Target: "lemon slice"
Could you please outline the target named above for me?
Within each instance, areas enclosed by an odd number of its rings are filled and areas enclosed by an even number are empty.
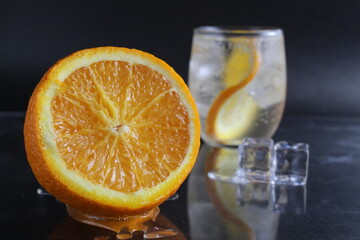
[[[259,56],[257,53],[255,44],[252,39],[241,38],[234,40],[234,47],[227,60],[225,69],[224,80],[224,84],[225,88],[227,88],[240,84],[244,86],[252,80],[257,71],[259,63]]]
[[[239,38],[241,39],[234,40],[234,47],[227,61],[224,73],[224,77],[223,81],[225,88],[215,99],[210,107],[207,117],[205,127],[205,131],[207,135],[215,139],[222,144],[235,144],[237,140],[245,136],[255,120],[258,112],[259,112],[259,106],[251,96],[242,89],[253,80],[258,70],[260,62],[260,58],[255,46],[255,42],[251,39]]]
[[[217,139],[223,141],[227,141],[242,138],[251,128],[253,123],[256,119],[257,115],[259,111],[259,107],[253,98],[244,91],[237,91],[226,99],[221,106],[218,111],[214,119],[214,133]]]

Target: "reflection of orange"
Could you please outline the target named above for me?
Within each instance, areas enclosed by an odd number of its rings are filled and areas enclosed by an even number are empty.
[[[240,110],[241,113],[248,115],[253,113],[249,113],[249,111],[256,111],[256,106],[251,97],[244,92],[241,91],[248,83],[252,81],[258,71],[259,63],[259,57],[253,40],[245,39],[241,39],[235,44],[239,47],[235,47],[226,64],[225,74],[223,82],[226,88],[220,92],[213,102],[209,110],[206,121],[205,129],[206,133],[221,142],[224,141],[230,141],[239,136],[247,126],[242,127],[240,123],[239,116],[230,114],[234,109],[235,106],[240,106],[235,110]],[[225,130],[230,127],[234,129],[229,129],[229,133]],[[241,126],[239,130],[237,130],[237,126]]]
[[[220,167],[229,166],[234,165],[234,162],[238,162],[233,158],[231,158],[232,155],[237,157],[237,150],[228,148],[211,148],[206,158],[205,169],[205,181],[208,192],[211,200],[214,204],[219,213],[226,219],[230,222],[234,224],[237,228],[239,227],[245,234],[246,239],[252,240],[256,239],[254,233],[250,227],[234,213],[236,206],[229,206],[230,202],[236,201],[236,196],[227,194],[228,193],[233,193],[232,189],[237,186],[232,184],[213,180],[208,177],[207,174],[208,172]],[[229,191],[225,191],[224,187],[230,187]]]
[[[100,228],[85,224],[79,222],[69,217],[68,217],[58,225],[56,227],[47,238],[49,240],[77,240],[94,239],[94,237],[104,237],[104,239],[106,239],[105,237],[109,236],[114,238],[116,234],[112,231],[106,229]]]
[[[68,217],[57,226],[52,232],[48,238],[48,240],[90,240],[111,240],[116,239],[116,233],[112,231],[105,229],[93,226],[79,222],[69,217]],[[159,214],[156,220],[156,223],[161,226],[171,229],[173,229],[177,232],[176,236],[165,238],[171,240],[184,240],[186,239],[183,233],[167,218],[161,214]],[[134,232],[132,240],[138,240],[143,239],[143,234],[140,232]]]
[[[188,175],[196,159],[200,140],[200,125],[196,106],[185,83],[175,71],[163,61],[147,53],[137,50],[112,47],[101,47],[77,52],[59,61],[45,74],[32,95],[27,112],[24,129],[26,150],[29,162],[35,175],[41,184],[52,194],[61,201],[77,209],[94,215],[107,216],[124,216],[135,215],[149,210],[159,205],[175,192]]]

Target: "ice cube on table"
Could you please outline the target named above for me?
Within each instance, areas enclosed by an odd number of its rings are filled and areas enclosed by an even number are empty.
[[[305,185],[307,180],[308,167],[309,159],[309,145],[304,143],[295,143],[284,141],[282,141],[275,144],[274,149],[275,154],[274,159],[274,170],[273,174],[272,179],[276,184],[299,185]]]
[[[274,143],[272,139],[262,138],[245,138],[239,146],[239,167],[237,171],[237,174],[239,177],[247,179],[249,181],[253,181],[266,182],[271,179],[271,171],[274,165],[273,150]]]

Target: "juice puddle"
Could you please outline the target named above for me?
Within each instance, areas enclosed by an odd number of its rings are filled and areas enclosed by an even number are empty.
[[[176,230],[169,228],[161,226],[155,222],[156,219],[160,211],[158,207],[155,208],[141,215],[131,216],[124,218],[107,218],[95,216],[88,214],[67,206],[67,210],[70,217],[80,222],[94,226],[110,230],[116,232],[116,239],[131,239],[134,232],[144,232],[144,239],[154,239],[174,236],[178,234]]]

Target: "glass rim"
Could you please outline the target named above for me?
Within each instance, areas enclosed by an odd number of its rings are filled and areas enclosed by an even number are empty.
[[[194,29],[194,33],[198,34],[209,35],[215,35],[236,36],[277,36],[282,34],[283,33],[282,29],[277,27],[257,26],[200,26],[195,28]]]

